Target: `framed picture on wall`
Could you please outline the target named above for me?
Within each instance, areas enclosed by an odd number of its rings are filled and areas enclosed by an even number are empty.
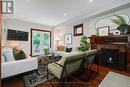
[[[68,33],[66,34],[65,34],[64,38],[65,44],[69,44],[67,45],[72,44],[72,33]]]
[[[98,30],[99,36],[109,36],[110,26],[106,26],[102,27],[99,27]]]
[[[79,36],[83,35],[83,24],[78,24],[80,25],[75,25],[73,28],[73,35],[75,36]]]
[[[31,56],[36,56],[40,55],[45,54],[45,50],[48,51],[49,51],[49,50],[51,47],[51,31],[42,30],[36,29],[31,29],[31,35],[30,33],[31,37]]]

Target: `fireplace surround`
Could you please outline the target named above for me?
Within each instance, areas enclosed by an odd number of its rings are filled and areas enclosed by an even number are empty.
[[[121,69],[125,69],[126,65],[126,58],[122,58],[124,59],[120,58],[120,50],[118,49],[102,48],[101,49],[100,60],[100,64],[103,66],[110,67],[108,68]],[[122,63],[121,65],[121,61],[124,61],[123,65]]]
[[[96,49],[98,50],[97,55],[95,60],[95,64],[96,63],[103,66],[112,68],[122,70],[126,70],[127,68],[127,66],[130,62],[130,35],[120,35],[116,36],[92,36],[90,37],[91,49]]]
[[[105,66],[111,68],[122,70],[126,70],[126,56],[127,58],[126,54],[127,56],[126,52],[126,48],[125,50],[126,46],[122,44],[123,45],[109,44],[101,44],[97,46],[97,47],[99,51],[99,63],[100,65]]]

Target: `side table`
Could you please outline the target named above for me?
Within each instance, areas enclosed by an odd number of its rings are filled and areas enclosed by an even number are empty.
[[[47,75],[48,76],[46,76],[48,81],[49,81],[49,77],[48,79],[49,75],[48,72],[49,74],[48,65],[50,63],[56,62],[60,60],[62,56],[57,56],[50,54],[46,54],[41,56],[40,57],[39,63],[42,64],[47,64],[47,70],[46,68]]]

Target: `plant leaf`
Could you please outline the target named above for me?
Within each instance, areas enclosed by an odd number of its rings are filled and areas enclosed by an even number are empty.
[[[125,18],[123,16],[115,15],[113,16],[117,17],[122,23],[123,24],[127,24]]]
[[[127,24],[125,18],[123,16],[115,15],[114,15],[116,18],[111,19],[112,22],[118,25]]]

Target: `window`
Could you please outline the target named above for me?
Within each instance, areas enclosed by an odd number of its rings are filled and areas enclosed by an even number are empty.
[[[51,47],[51,31],[41,30],[35,29],[31,29],[31,56],[35,56],[44,54],[44,49],[48,49],[48,51]]]

